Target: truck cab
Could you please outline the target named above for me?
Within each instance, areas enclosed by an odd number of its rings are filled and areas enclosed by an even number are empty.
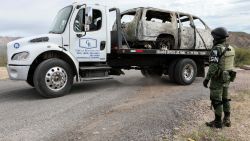
[[[7,52],[8,56],[8,71],[11,80],[26,80],[31,86],[44,85],[50,87],[51,92],[56,91],[56,92],[61,91],[65,84],[66,83],[73,83],[73,77],[69,82],[65,82],[63,79],[75,76],[79,82],[80,76],[80,63],[87,63],[92,66],[92,64],[100,64],[101,66],[105,66],[107,59],[107,54],[111,52],[110,45],[110,36],[107,31],[108,20],[107,13],[109,9],[105,6],[97,4],[88,6],[85,4],[75,3],[62,9],[61,9],[56,16],[48,34],[39,35],[37,36],[19,39],[9,43]],[[57,60],[55,58],[62,60],[67,63],[67,67],[69,67],[73,73],[71,76],[65,73],[67,69],[63,69],[63,66],[58,65],[58,69],[52,69],[47,71],[47,80],[41,80],[42,82],[38,84],[34,83],[38,78],[34,77],[35,74],[39,65],[46,60],[53,63],[57,64]],[[54,77],[59,80],[53,80]],[[41,93],[47,93],[40,90]],[[86,76],[88,74],[82,74]]]

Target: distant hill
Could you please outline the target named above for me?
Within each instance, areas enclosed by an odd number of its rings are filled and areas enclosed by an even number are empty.
[[[231,45],[236,46],[242,48],[250,48],[250,34],[243,32],[230,32],[230,35],[229,40],[228,40]]]

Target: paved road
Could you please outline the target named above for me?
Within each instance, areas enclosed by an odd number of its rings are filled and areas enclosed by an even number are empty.
[[[60,98],[50,99],[44,99],[38,95],[34,88],[29,87],[25,82],[16,82],[8,80],[0,81],[0,140],[21,140],[25,141],[48,140],[56,140],[60,141],[65,140],[92,140],[96,141],[113,140],[122,140],[126,141],[139,140],[158,140],[164,135],[173,140],[174,128],[178,126],[182,120],[189,120],[191,113],[187,113],[187,104],[195,100],[204,98],[208,98],[208,90],[202,88],[201,83],[202,79],[198,78],[192,86],[178,86],[165,79],[159,80],[146,79],[137,71],[128,71],[125,76],[117,77],[113,80],[83,83],[74,85],[71,94]]]

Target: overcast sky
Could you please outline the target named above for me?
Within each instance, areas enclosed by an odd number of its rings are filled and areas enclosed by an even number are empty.
[[[131,8],[145,6],[155,7],[165,9],[178,11],[190,13],[196,15],[200,17],[212,28],[222,26],[226,27],[231,31],[242,31],[250,33],[250,0],[105,0],[87,0],[93,3],[99,3],[108,5],[111,7],[119,7],[122,11]],[[50,25],[55,17],[58,10],[79,0],[1,0],[0,9],[0,36],[28,36],[40,34],[48,32]]]

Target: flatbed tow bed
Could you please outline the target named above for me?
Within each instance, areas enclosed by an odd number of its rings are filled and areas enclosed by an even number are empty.
[[[187,85],[191,84],[194,81],[195,77],[205,77],[205,68],[208,64],[208,59],[210,51],[206,50],[170,50],[148,49],[126,49],[122,48],[120,49],[112,49],[112,53],[108,56],[108,60],[107,62],[110,67],[114,69],[125,69],[129,70],[132,69],[141,70],[142,74],[146,77],[159,77],[163,75],[168,75],[173,82],[177,82],[178,84]],[[185,77],[188,78],[189,79],[185,79]]]
[[[190,56],[188,55],[193,56],[201,56],[208,57],[210,52],[211,51],[203,50],[166,50],[150,49],[114,49],[113,48],[112,53],[121,54],[134,54],[132,55],[140,54],[157,55],[185,55]]]

